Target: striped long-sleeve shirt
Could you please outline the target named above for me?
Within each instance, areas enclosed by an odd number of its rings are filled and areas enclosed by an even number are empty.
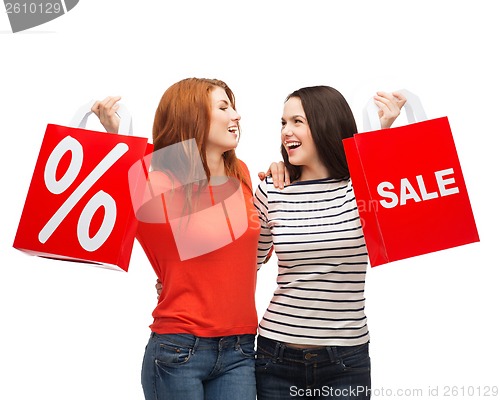
[[[368,258],[360,220],[352,187],[351,181],[326,179],[293,183],[282,190],[275,189],[271,178],[266,178],[257,188],[254,201],[258,211],[261,224],[261,233],[259,242],[258,265],[259,269],[273,244],[278,261],[277,288],[259,326],[259,334],[278,341],[306,345],[329,345],[346,346],[362,344],[369,340],[369,336],[364,308],[365,304],[364,294],[365,278]]]

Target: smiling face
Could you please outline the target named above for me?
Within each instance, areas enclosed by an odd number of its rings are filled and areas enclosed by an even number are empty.
[[[239,124],[240,116],[233,107],[229,98],[224,89],[220,87],[216,87],[211,93],[211,102],[210,125],[207,142],[207,152],[216,151],[221,154],[229,150],[236,148],[239,140]]]
[[[281,137],[282,143],[288,155],[288,159],[291,164],[302,168],[301,179],[317,179],[329,177],[326,169],[320,161],[317,150],[301,101],[298,97],[291,97],[285,102],[282,120],[282,124]]]

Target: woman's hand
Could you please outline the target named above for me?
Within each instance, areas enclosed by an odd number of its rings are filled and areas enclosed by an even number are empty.
[[[162,287],[163,289],[161,281],[158,279],[157,278],[157,282],[155,286],[155,287],[157,291],[157,298],[158,300],[161,294],[162,290]]]
[[[396,92],[389,93],[383,92],[377,92],[377,96],[374,96],[374,100],[379,109],[378,113],[382,129],[389,128],[400,114],[400,111],[406,102],[406,98],[400,93]]]
[[[120,106],[116,103],[122,98],[120,96],[116,96],[112,97],[110,96],[101,101],[96,101],[91,109],[91,111],[95,113],[99,119],[101,123],[107,132],[113,133],[117,133],[119,128],[120,119],[116,113]]]
[[[288,171],[285,166],[284,162],[282,161],[277,163],[275,162],[271,163],[270,167],[266,173],[260,171],[258,174],[260,181],[264,180],[266,176],[271,175],[273,180],[274,186],[277,188],[283,189],[285,186],[290,184],[290,179]]]

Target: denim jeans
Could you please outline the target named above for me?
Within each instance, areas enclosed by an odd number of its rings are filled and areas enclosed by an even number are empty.
[[[145,351],[142,369],[142,385],[146,400],[256,400],[254,335],[231,336],[215,338],[202,338],[187,334],[157,334],[153,333],[150,338]]]
[[[309,349],[297,349],[288,347],[282,343],[260,336],[257,340],[256,376],[257,382],[257,400],[312,399],[361,400],[370,399],[371,385],[369,347],[368,343],[356,346],[333,346]]]

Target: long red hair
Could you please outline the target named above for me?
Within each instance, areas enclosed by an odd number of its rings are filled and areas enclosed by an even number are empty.
[[[201,158],[205,175],[210,180],[210,171],[208,167],[206,155],[206,146],[211,120],[211,93],[216,87],[220,87],[226,92],[232,107],[236,110],[234,94],[225,82],[216,79],[188,78],[175,83],[166,90],[159,103],[155,116],[153,127],[153,141],[155,153],[158,157],[153,156],[152,164],[154,168],[162,170],[173,162],[177,162],[182,168],[177,167],[175,173],[185,175],[176,177],[186,182],[193,182],[192,176],[199,176],[200,171],[196,171],[192,158],[192,149],[184,145],[189,139],[194,139]],[[243,169],[236,156],[234,148],[223,153],[226,174],[236,178],[251,189],[251,185],[244,176]],[[161,157],[159,150],[176,143],[183,142],[184,154],[176,155],[177,160],[166,160]]]

